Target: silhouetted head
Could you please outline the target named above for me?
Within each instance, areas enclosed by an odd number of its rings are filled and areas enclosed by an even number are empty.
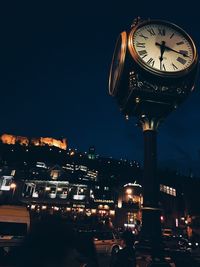
[[[127,230],[123,232],[121,236],[121,238],[124,242],[126,246],[133,246],[134,244],[135,238],[134,234],[130,231]]]
[[[57,219],[50,219],[44,222],[40,222],[33,226],[31,230],[24,243],[21,253],[20,258],[19,265],[23,267],[27,266],[32,267],[67,267],[77,267],[81,266],[81,256],[77,250],[76,245],[78,241],[75,233],[71,227],[67,226],[65,222]]]

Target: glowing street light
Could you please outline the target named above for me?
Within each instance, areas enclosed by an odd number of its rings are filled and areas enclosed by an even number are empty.
[[[14,195],[17,185],[13,182],[10,184],[10,188],[12,191],[12,200],[14,196]]]
[[[129,189],[126,189],[126,193],[129,195],[133,194],[132,193],[132,189],[131,188],[127,188]]]

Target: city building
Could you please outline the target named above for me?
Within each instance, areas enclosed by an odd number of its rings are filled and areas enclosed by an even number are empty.
[[[91,218],[95,221],[106,221],[111,220],[114,225],[118,227],[140,227],[142,220],[141,209],[143,204],[142,189],[142,179],[143,173],[142,169],[137,161],[129,161],[125,159],[116,160],[111,157],[103,157],[97,155],[94,147],[90,147],[88,152],[79,152],[75,149],[64,150],[59,147],[46,144],[39,146],[25,142],[26,138],[22,138],[22,144],[16,143],[16,138],[14,138],[15,142],[4,136],[0,145],[0,202],[4,204],[17,202],[27,206],[34,214],[58,213],[63,216],[72,220]],[[194,177],[186,177],[171,171],[159,171],[158,174],[160,178],[160,207],[162,211],[161,221],[164,227],[183,227],[200,217],[200,209],[196,200],[196,196],[200,187],[200,180]]]

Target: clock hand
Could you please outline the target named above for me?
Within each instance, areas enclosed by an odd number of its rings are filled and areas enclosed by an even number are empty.
[[[165,46],[166,50],[169,50],[174,52],[180,54],[185,57],[190,57],[188,55],[180,52],[171,48],[166,46],[166,48]]]
[[[162,44],[160,46],[160,58],[159,56],[160,64],[160,70],[162,70],[162,66],[163,56],[165,49],[165,41],[162,41]]]
[[[174,52],[180,54],[185,57],[189,57],[189,56],[185,54],[171,48],[167,46],[163,46],[165,47],[165,50],[169,50]],[[160,44],[156,42],[155,45],[156,43],[156,45],[161,47],[163,44]]]

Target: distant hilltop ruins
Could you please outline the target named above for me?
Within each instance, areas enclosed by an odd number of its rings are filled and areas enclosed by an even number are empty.
[[[0,135],[0,140],[3,144],[7,144],[11,145],[18,144],[25,146],[33,145],[36,146],[52,146],[65,150],[67,149],[67,140],[64,138],[60,140],[49,137],[48,137],[28,138],[23,136],[19,136],[8,134],[4,134]]]

